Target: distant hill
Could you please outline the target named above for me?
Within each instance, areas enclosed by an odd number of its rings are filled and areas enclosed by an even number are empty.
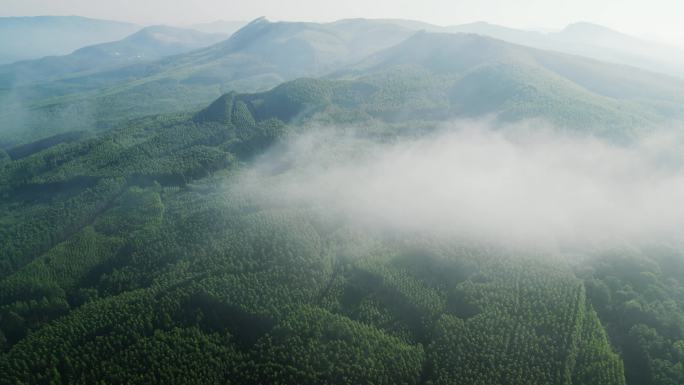
[[[247,24],[247,22],[241,21],[236,21],[219,20],[211,22],[195,24],[188,27],[201,32],[223,34],[227,36],[231,35],[243,27]]]
[[[152,63],[135,64],[122,69],[110,70],[84,76],[73,76],[66,82],[50,84],[49,97],[132,80],[138,85],[165,80],[177,82],[196,88],[207,86],[220,86],[245,91],[267,89],[285,80],[303,76],[319,76],[360,60],[369,54],[399,43],[413,34],[411,30],[385,23],[357,20],[323,24],[310,23],[272,22],[260,17],[237,32],[227,40],[198,51]],[[105,46],[105,50],[113,50],[112,46]],[[127,41],[122,44],[132,43]]]
[[[558,32],[548,33],[520,30],[482,22],[446,27],[441,32],[474,33],[492,37],[532,47],[579,55],[609,62],[633,66],[652,71],[680,77],[684,77],[684,51],[676,48],[656,43],[645,41],[599,25],[588,23],[575,23]]]
[[[133,64],[156,60],[169,56],[183,53],[208,46],[224,39],[224,35],[218,34],[209,34],[192,30],[163,26],[152,26],[143,29],[118,41],[99,44],[81,48],[68,55],[62,56],[52,56],[34,60],[18,62],[0,67],[0,84],[4,83],[15,86],[40,81],[55,80],[65,76],[73,77],[83,72],[96,72]]]
[[[510,64],[510,68],[519,68],[523,66],[534,66],[570,81],[588,91],[613,98],[629,100],[656,100],[680,103],[684,98],[684,81],[667,76],[641,70],[636,68],[598,61],[578,56],[531,48],[475,34],[458,34],[418,33],[401,44],[373,55],[348,70],[363,72],[385,71],[389,68],[399,66],[423,67],[435,73],[463,73],[485,63]]]
[[[684,115],[684,81],[630,67],[602,62],[577,56],[531,48],[475,34],[414,32],[387,22],[356,19],[324,24],[308,23],[274,23],[258,18],[226,40],[203,49],[158,60],[14,90],[6,98],[1,113],[5,127],[0,138],[5,147],[67,131],[109,127],[124,119],[155,114],[194,110],[229,91],[246,92],[264,91],[293,78],[326,76],[332,79],[362,81],[361,89],[378,88],[355,112],[382,118],[423,120],[494,114],[508,120],[543,118],[572,130],[596,131],[609,136],[622,136],[635,127],[646,128]]]
[[[36,17],[0,17],[0,64],[10,63],[21,60],[26,60],[55,55],[64,55],[85,46],[118,40],[138,30],[140,26],[134,24],[103,20],[98,20],[75,16],[40,16]]]
[[[270,22],[264,19],[257,19],[226,40],[203,49],[150,62],[141,63],[90,74],[84,74],[28,87],[17,87],[3,91],[0,86],[0,116],[4,116],[4,123],[0,124],[0,136],[12,136],[12,141],[18,141],[22,135],[34,135],[36,131],[58,131],[64,127],[90,129],[106,121],[143,115],[195,109],[228,91],[260,91],[269,89],[285,81],[301,77],[322,76],[359,61],[368,55],[400,43],[414,33],[411,30],[385,23],[360,20],[321,24],[314,23]]]
[[[400,44],[375,54],[357,64],[324,79],[300,79],[283,84],[265,93],[239,95],[227,94],[196,115],[198,120],[215,122],[260,121],[275,118],[288,123],[315,120],[325,123],[398,123],[436,121],[493,115],[504,121],[516,121],[524,119],[542,119],[562,129],[587,132],[621,140],[629,138],[636,129],[645,128],[676,116],[684,116],[684,82],[631,68],[598,62],[579,57],[528,48],[473,34],[447,34],[419,33]],[[243,111],[249,111],[250,116],[245,119]]]

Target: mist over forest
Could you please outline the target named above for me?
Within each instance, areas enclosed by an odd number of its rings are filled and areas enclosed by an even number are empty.
[[[671,385],[684,383],[684,144],[684,53],[586,21],[552,32],[537,32],[481,22],[446,26],[399,19],[345,19],[332,22],[271,21],[267,18],[174,25],[143,25],[75,17],[0,17],[0,276],[0,384],[446,384]]]
[[[537,121],[531,121],[495,127],[487,120],[445,122],[430,134],[380,141],[357,130],[316,126],[279,144],[260,156],[232,184],[241,194],[273,204],[301,207],[312,206],[335,213],[354,223],[416,233],[423,233],[539,247],[555,244],[559,247],[610,247],[660,242],[681,242],[680,230],[684,224],[684,213],[677,205],[684,188],[683,137],[674,129],[646,134],[630,143],[617,144],[597,138],[558,133],[553,126]]]

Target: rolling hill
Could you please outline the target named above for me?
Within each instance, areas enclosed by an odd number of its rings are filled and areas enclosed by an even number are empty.
[[[411,20],[387,19],[379,19],[375,21],[392,24],[416,31],[423,31],[435,33],[470,33],[490,37],[525,46],[575,55],[616,64],[620,64],[640,68],[647,71],[665,74],[682,78],[684,74],[682,67],[684,60],[684,52],[682,48],[645,40],[616,31],[600,25],[584,22],[573,23],[556,32],[542,32],[512,28],[482,21],[458,25],[442,26]]]
[[[0,366],[7,381],[117,382],[138,383],[308,383],[331,382],[395,384],[496,382],[505,377],[510,384],[626,384],[623,359],[638,360],[641,352],[630,348],[631,341],[655,334],[659,350],[649,350],[649,364],[668,365],[674,358],[661,352],[678,346],[659,334],[669,330],[656,321],[659,332],[643,327],[627,335],[610,318],[630,309],[619,300],[626,286],[643,281],[660,282],[662,301],[674,301],[683,284],[669,279],[650,262],[647,267],[597,258],[597,272],[575,272],[567,263],[549,256],[525,255],[495,247],[350,227],[327,211],[307,206],[292,206],[279,189],[269,189],[289,166],[286,158],[264,183],[267,200],[229,188],[239,174],[275,143],[307,128],[308,123],[342,117],[367,123],[396,118],[372,114],[393,111],[396,100],[411,108],[404,117],[421,121],[421,105],[411,93],[425,92],[423,76],[417,84],[397,83],[392,74],[374,73],[354,80],[298,79],[262,93],[224,95],[196,114],[147,117],[107,132],[25,150],[21,156],[3,162],[0,172],[2,227],[0,241]],[[388,59],[400,67],[422,64],[439,75],[449,75],[451,70],[413,51],[432,48],[444,53],[445,40],[464,39],[453,51],[483,37],[420,35],[400,47],[379,54],[361,67],[375,69],[376,62]],[[402,137],[397,125],[375,124],[374,141]],[[635,319],[646,319],[659,313],[642,310]],[[600,303],[603,287],[615,302]],[[642,371],[629,379],[654,378]],[[455,64],[455,72],[468,71],[468,66]],[[481,58],[502,58],[489,52]],[[618,341],[622,356],[611,341]]]
[[[480,117],[493,115],[504,121],[518,121],[528,119],[541,119],[564,129],[596,133],[609,137],[625,139],[638,131],[684,115],[684,82],[632,68],[609,64],[574,56],[528,48],[477,35],[457,34],[418,33],[398,45],[369,56],[360,62],[319,80],[303,79],[283,84],[268,92],[245,96],[231,97],[225,100],[242,100],[257,120],[261,117],[277,118],[283,121],[314,118],[322,122],[335,123],[341,119],[347,123],[368,121],[403,122],[445,121],[450,119]]]
[[[89,129],[122,117],[130,117],[198,108],[229,90],[248,91],[268,89],[284,81],[304,76],[320,76],[362,59],[366,55],[399,43],[413,33],[409,30],[382,23],[352,22],[323,24],[278,22],[274,23],[259,19],[249,24],[226,40],[203,49],[150,62],[28,86],[0,89],[0,114],[4,121],[0,127],[4,143],[10,132],[14,140],[50,132],[55,133],[67,127],[74,129]]]
[[[508,120],[543,118],[570,129],[614,132],[644,128],[683,116],[684,81],[626,66],[616,65],[576,56],[535,49],[473,34],[416,33],[390,26],[384,22],[372,23],[362,20],[348,20],[330,24],[294,23],[273,23],[257,20],[226,40],[206,48],[154,61],[33,86],[11,89],[4,104],[5,138],[11,137],[17,144],[71,130],[89,130],[95,127],[109,127],[122,119],[138,117],[153,113],[193,110],[230,90],[247,91],[266,89],[287,79],[325,75],[330,79],[362,80],[381,89],[366,109],[375,115],[398,116],[414,113],[426,119],[432,110],[435,119],[494,114]],[[5,148],[12,145],[5,139]],[[358,53],[349,56],[350,49]]]
[[[550,50],[582,56],[608,62],[636,67],[646,70],[684,78],[684,49],[647,41],[598,25],[590,23],[575,23],[570,25],[558,32],[548,33],[520,30],[482,22],[441,28],[441,32],[474,33],[492,37],[519,44],[546,50]]]
[[[6,17],[0,18],[0,64],[4,64],[22,60],[36,59],[42,57],[68,54],[77,49],[87,46],[121,39],[140,29],[138,25],[105,20],[99,20],[73,16],[39,16],[37,17]]]
[[[192,30],[163,26],[153,26],[144,28],[137,32],[120,40],[80,48],[68,55],[62,56],[52,56],[29,61],[23,61],[0,67],[0,80],[4,88],[20,87],[28,84],[60,79],[66,77],[70,78],[80,76],[84,73],[100,72],[134,64],[158,60],[165,57],[184,53],[214,44],[224,39],[224,35],[218,34],[206,34]]]

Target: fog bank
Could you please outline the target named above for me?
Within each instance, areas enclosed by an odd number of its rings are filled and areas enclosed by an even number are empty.
[[[313,205],[339,214],[347,220],[394,230],[467,237],[482,241],[537,245],[607,245],[640,242],[679,241],[684,230],[684,155],[684,137],[671,132],[654,134],[628,146],[612,144],[599,139],[564,135],[549,127],[541,128],[532,123],[492,131],[486,122],[455,122],[427,136],[382,143],[350,134],[340,134],[340,129],[319,129],[296,137],[274,148],[255,162],[235,185],[253,199],[289,205]]]

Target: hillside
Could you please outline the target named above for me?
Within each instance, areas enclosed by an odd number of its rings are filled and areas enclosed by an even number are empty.
[[[409,71],[391,76],[407,78],[398,81],[421,82],[426,87],[448,78],[434,90],[426,89],[418,100],[428,99],[438,105],[446,99],[451,103],[460,98],[468,101],[461,108],[461,114],[474,116],[506,110],[511,119],[545,115],[555,121],[583,118],[582,124],[637,127],[658,123],[682,116],[682,80],[637,69],[555,52],[540,50],[474,35],[454,34],[414,33],[389,21],[347,20],[326,24],[304,23],[272,23],[259,18],[229,38],[209,47],[159,60],[98,72],[76,75],[60,80],[0,91],[0,113],[4,121],[0,131],[0,143],[5,147],[70,130],[89,130],[95,127],[113,127],[121,117],[138,117],[150,114],[196,109],[228,91],[255,91],[267,89],[289,79],[327,75],[333,78],[362,78],[390,68],[422,67],[423,74]],[[510,87],[497,90],[509,94],[487,95],[488,89],[479,84],[495,85],[499,79]],[[535,112],[533,106],[548,98],[560,107],[553,113],[551,107]],[[506,106],[507,100],[515,103],[517,97],[529,98],[525,102]],[[463,81],[463,87],[455,88],[455,81]],[[447,84],[455,91],[444,94]]]
[[[259,90],[284,79],[325,74],[330,79],[360,80],[380,89],[362,110],[373,116],[404,116],[417,113],[417,117],[436,120],[458,117],[474,117],[493,114],[508,120],[543,118],[569,129],[603,133],[609,136],[624,137],[636,128],[645,129],[684,115],[684,81],[640,70],[570,55],[534,49],[477,35],[422,33],[413,34],[392,47],[379,49],[400,37],[383,23],[377,25],[356,19],[330,24],[271,23],[257,20],[229,39],[207,48],[153,62],[13,91],[9,93],[5,105],[5,138],[11,137],[18,144],[72,130],[90,130],[94,127],[111,127],[124,118],[198,108],[228,90]],[[93,89],[69,96],[48,98],[22,109],[22,98],[44,98],[64,85],[70,90],[82,83],[82,87]],[[289,56],[293,46],[304,40],[299,35],[307,37],[306,49],[314,56],[301,55]],[[361,59],[346,54],[352,45],[358,51],[372,53]],[[14,143],[5,141],[4,148],[10,148]],[[375,43],[366,36],[375,36]]]
[[[411,31],[382,23],[378,24],[363,22],[322,24],[278,22],[274,23],[259,19],[246,26],[227,40],[203,49],[155,61],[24,87],[0,89],[0,116],[4,117],[0,130],[0,143],[5,143],[9,134],[17,141],[56,133],[65,129],[89,129],[122,117],[134,117],[154,113],[161,113],[198,108],[230,90],[244,91],[265,90],[285,81],[304,76],[319,76],[359,60],[369,54],[396,44],[411,35]]]
[[[660,100],[670,102],[681,102],[683,94],[682,89],[684,81],[674,78],[625,66],[615,65],[581,57],[530,48],[472,34],[449,34],[419,33],[397,46],[368,58],[351,69],[366,72],[379,68],[402,66],[417,66],[424,67],[432,72],[447,73],[461,73],[483,63],[503,63],[510,62],[520,65],[536,66],[562,77],[594,93],[615,98],[626,99]]]
[[[133,24],[71,16],[41,16],[37,17],[0,17],[0,65],[17,61],[35,59],[46,56],[65,55],[85,46],[118,40],[138,30],[141,27]]]
[[[313,383],[326,382],[395,384],[495,382],[505,376],[513,384],[585,383],[624,384],[624,370],[586,296],[582,281],[563,263],[457,241],[405,236],[399,238],[370,229],[363,231],[312,207],[294,207],[276,191],[264,191],[268,200],[230,188],[233,178],[269,146],[297,130],[308,118],[292,111],[309,110],[311,103],[344,102],[344,98],[368,87],[298,81],[263,94],[225,95],[195,116],[149,118],[96,137],[43,149],[6,164],[1,175],[4,196],[0,296],[3,380],[10,382],[81,381],[188,383]],[[47,349],[51,352],[45,359],[37,359]],[[265,186],[278,180],[274,173]]]
[[[532,49],[477,35],[419,33],[401,44],[371,56],[358,64],[336,74],[337,78],[362,80],[374,83],[382,82],[393,85],[394,89],[379,94],[391,94],[391,101],[398,104],[386,111],[387,116],[411,116],[412,110],[422,103],[424,108],[432,108],[443,114],[448,108],[450,117],[475,117],[494,113],[507,120],[542,118],[568,129],[621,135],[637,127],[643,128],[681,116],[684,111],[684,82],[671,78],[631,68],[604,63],[579,57]]]

